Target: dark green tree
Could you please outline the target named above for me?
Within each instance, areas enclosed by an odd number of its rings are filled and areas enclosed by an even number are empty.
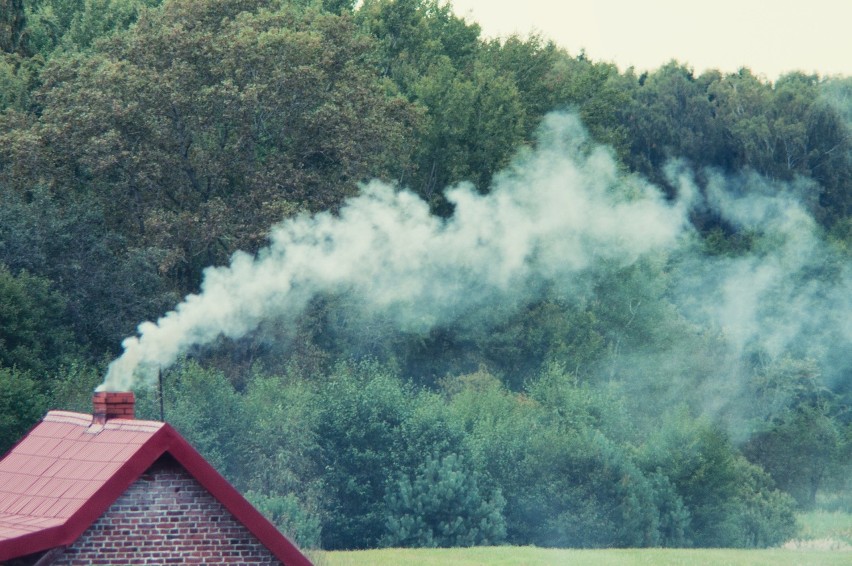
[[[483,374],[463,379],[451,400],[451,407],[468,432],[468,441],[478,467],[499,486],[506,501],[505,513],[508,542],[560,547],[651,546],[660,544],[660,511],[655,502],[654,485],[621,448],[592,425],[616,408],[601,399],[593,400],[587,391],[577,389],[568,376],[554,374],[548,387],[533,388],[528,396],[507,392],[495,378]],[[543,403],[542,395],[555,389],[562,390],[561,395],[551,396]]]
[[[414,159],[417,166],[413,176],[402,179],[402,184],[409,186],[443,215],[450,212],[442,193],[448,186],[461,181],[473,182],[481,191],[486,191],[492,175],[504,165],[523,138],[524,114],[516,84],[511,75],[483,60],[478,26],[455,16],[450,6],[431,0],[372,0],[364,3],[358,11],[358,19],[363,28],[376,38],[378,46],[378,71],[396,84],[403,95],[422,109],[424,117]]]
[[[25,54],[27,49],[26,46],[26,18],[24,4],[24,0],[2,0],[0,3],[0,52],[8,54]]]
[[[62,53],[90,49],[96,41],[128,28],[135,23],[140,14],[147,8],[158,6],[162,0],[36,0],[28,3],[26,8],[27,20],[27,35],[33,51],[46,58]]]
[[[480,487],[476,472],[457,454],[451,453],[441,458],[433,457],[426,459],[412,476],[403,475],[391,483],[386,493],[387,508],[386,533],[382,539],[382,545],[401,547],[451,547],[485,545],[493,545],[501,542],[505,535],[505,523],[502,512],[505,501],[498,491],[490,494],[484,493]]]
[[[564,77],[560,70],[560,63],[569,57],[552,42],[539,35],[531,35],[526,39],[514,34],[502,41],[492,39],[485,44],[483,58],[488,66],[511,77],[516,87],[527,118],[524,125],[526,139],[531,140],[541,118],[548,112],[562,108],[563,101],[559,96],[559,88]]]
[[[795,505],[791,497],[777,489],[771,477],[758,467],[750,463],[736,450],[727,433],[703,419],[692,417],[686,408],[680,407],[659,418],[657,429],[649,434],[639,456],[640,465],[645,469],[654,469],[656,473],[666,476],[681,500],[689,517],[689,526],[685,539],[694,547],[766,547],[780,544],[796,533]]]
[[[163,402],[165,420],[173,426],[221,473],[239,488],[244,489],[244,480],[253,466],[248,454],[249,444],[244,441],[247,420],[240,397],[224,374],[214,369],[205,369],[192,360],[184,360],[164,373]],[[160,420],[160,402],[158,389],[148,385],[137,388],[137,418]]]
[[[54,194],[44,187],[31,187],[21,193],[4,186],[0,186],[0,260],[14,272],[24,271],[50,281],[52,288],[63,296],[65,324],[73,330],[73,337],[64,346],[79,345],[96,358],[104,352],[115,352],[123,338],[132,332],[140,321],[157,317],[178,300],[179,296],[168,288],[159,269],[166,255],[163,250],[140,246],[105,226],[101,205],[93,195]]]
[[[31,377],[29,372],[14,368],[0,367],[0,458],[7,453],[42,416],[47,404],[40,383]]]
[[[246,453],[251,465],[244,468],[238,482],[242,489],[247,489],[249,499],[281,529],[307,548],[315,548],[320,545],[324,507],[327,503],[320,464],[321,454],[317,430],[320,416],[316,410],[316,385],[292,370],[283,376],[268,376],[256,371],[251,377],[241,401],[246,429],[253,433],[244,440]]]
[[[8,109],[22,111],[30,109],[32,105],[32,94],[38,85],[39,75],[44,61],[38,58],[26,58],[16,54],[0,53],[0,113]]]
[[[837,395],[822,384],[820,373],[813,362],[785,359],[758,374],[755,380],[755,416],[754,433],[743,446],[744,453],[752,461],[763,467],[773,478],[779,487],[793,496],[803,509],[814,509],[820,489],[842,484],[842,479],[852,474],[852,450],[844,437],[843,408]]]
[[[629,149],[628,124],[632,118],[631,111],[636,95],[636,79],[631,70],[621,75],[615,65],[606,63],[591,61],[582,53],[574,58],[562,51],[554,64],[549,82],[554,93],[554,105],[556,109],[577,112],[593,139],[597,142],[611,147],[622,160],[629,160]]]
[[[668,161],[675,158],[685,158],[695,166],[712,165],[725,167],[729,154],[714,114],[714,109],[707,91],[715,75],[709,74],[696,77],[691,68],[673,61],[639,79],[640,85],[630,102],[627,122],[631,147],[625,159],[632,169],[641,173],[659,185],[668,186],[662,169]]]
[[[329,500],[322,530],[322,547],[329,549],[369,548],[377,546],[385,530],[386,507],[385,498],[386,482],[400,471],[397,460],[406,440],[400,432],[412,409],[412,391],[386,370],[374,364],[366,363],[362,365],[340,365],[321,388],[314,407],[318,416],[317,437],[321,448],[320,463]]]
[[[440,204],[443,200],[443,191],[452,184],[463,180],[471,182],[484,193],[488,188],[492,175],[507,164],[510,157],[523,138],[524,115],[517,90],[512,80],[488,67],[477,63],[470,72],[457,72],[448,59],[443,59],[430,67],[430,72],[413,86],[414,98],[427,109],[421,150],[418,157],[418,166],[421,176],[419,184],[414,187],[428,202]]]
[[[29,371],[39,380],[45,380],[49,371],[57,369],[65,357],[73,352],[71,332],[67,324],[66,298],[53,289],[49,280],[32,275],[25,271],[14,274],[4,265],[0,263],[0,367],[14,368],[23,372]]]
[[[246,498],[282,532],[302,548],[318,548],[320,543],[321,523],[319,516],[305,509],[297,497],[293,494],[283,495],[267,495],[250,491],[246,493]]]
[[[43,76],[44,113],[28,130],[13,129],[0,159],[9,166],[0,169],[0,178],[16,191],[28,190],[17,173],[43,180],[56,190],[97,195],[108,227],[147,246],[166,251],[159,268],[183,292],[192,289],[203,266],[225,261],[235,249],[253,250],[263,243],[269,226],[296,211],[330,209],[358,191],[358,182],[370,177],[398,177],[408,164],[398,149],[412,146],[406,141],[414,116],[408,103],[390,93],[365,62],[372,50],[372,41],[357,32],[350,16],[291,6],[273,10],[263,9],[267,3],[223,2],[216,3],[172,2],[146,13],[131,30],[114,36],[91,53],[56,58]]]

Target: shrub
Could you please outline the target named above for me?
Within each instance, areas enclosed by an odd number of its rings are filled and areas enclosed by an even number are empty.
[[[282,532],[292,539],[296,544],[304,548],[318,548],[320,542],[321,520],[317,512],[306,508],[294,494],[281,495],[267,495],[257,492],[246,492],[246,498]]]
[[[29,373],[21,370],[0,367],[0,456],[4,455],[38,420],[42,415],[45,408],[45,399],[40,391],[37,383],[30,377]]]
[[[323,521],[322,546],[327,549],[343,549],[375,547],[383,533],[385,482],[399,470],[394,461],[402,441],[399,429],[410,410],[410,394],[398,379],[377,365],[376,364],[339,365],[325,383],[321,384],[315,403],[318,419],[317,437],[321,446],[320,457],[324,483],[327,487],[328,507]]]
[[[387,532],[382,540],[383,545],[411,547],[449,547],[499,544],[505,537],[505,522],[502,512],[505,502],[499,490],[488,493],[481,489],[477,473],[458,454],[450,454],[441,458],[433,457],[425,461],[412,476],[402,475],[390,485],[386,495],[387,514],[386,524]]]
[[[661,522],[658,500],[675,505],[664,497],[657,497],[654,483],[635,465],[628,451],[594,428],[602,424],[604,412],[613,407],[567,376],[549,372],[541,383],[530,388],[531,397],[510,392],[496,382],[480,377],[474,386],[455,391],[450,408],[468,431],[468,442],[480,470],[501,489],[506,501],[507,537],[510,543],[568,547],[641,546],[658,545],[664,539],[659,530]],[[676,533],[683,526],[667,524],[668,531]]]
[[[795,529],[794,504],[790,497],[775,489],[771,478],[759,468],[751,464],[737,451],[724,431],[704,420],[691,418],[686,410],[676,410],[663,418],[657,432],[649,437],[639,453],[639,460],[644,469],[654,469],[656,474],[664,475],[684,505],[689,517],[689,522],[684,538],[688,544],[698,547],[764,547],[780,543],[793,534]]]

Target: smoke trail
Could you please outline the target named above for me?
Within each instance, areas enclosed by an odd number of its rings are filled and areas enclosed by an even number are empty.
[[[753,252],[732,257],[692,256],[682,270],[680,304],[685,315],[694,321],[721,330],[737,356],[749,351],[759,351],[773,358],[788,354],[804,357],[823,358],[827,350],[846,351],[852,335],[849,315],[852,311],[852,271],[848,262],[826,244],[814,219],[804,208],[798,194],[805,191],[813,192],[814,187],[770,182],[752,173],[726,177],[711,173],[705,192],[708,205],[740,232],[756,235],[757,243]]]
[[[122,390],[154,379],[158,368],[167,366],[192,346],[207,344],[222,336],[238,339],[268,320],[294,321],[317,293],[347,294],[363,315],[380,314],[400,331],[424,333],[486,311],[507,314],[536,298],[544,285],[555,284],[565,293],[587,293],[583,278],[603,264],[628,266],[654,250],[668,251],[669,301],[696,332],[719,337],[725,350],[703,352],[714,359],[699,359],[688,336],[667,346],[652,344],[618,352],[621,363],[605,362],[640,393],[649,375],[670,380],[669,394],[680,402],[687,393],[703,396],[707,410],[716,413],[742,394],[749,371],[743,361],[756,352],[773,360],[785,355],[817,360],[827,380],[844,380],[852,368],[852,266],[840,253],[826,245],[817,225],[801,203],[800,193],[814,193],[814,187],[772,182],[753,174],[727,176],[707,171],[702,191],[688,168],[672,163],[668,175],[681,196],[673,203],[666,202],[658,189],[635,177],[620,174],[610,151],[592,144],[576,116],[550,115],[541,127],[536,148],[522,151],[507,170],[496,176],[489,194],[481,195],[465,184],[446,192],[456,211],[448,220],[430,215],[428,205],[413,194],[375,181],[363,187],[361,195],[347,202],[338,215],[303,216],[283,222],[272,230],[269,245],[255,256],[235,253],[229,266],[206,269],[200,290],[157,321],[140,324],[137,335],[124,340],[124,354],[111,364],[102,389]],[[686,217],[691,209],[710,210],[740,232],[754,235],[754,248],[732,254],[708,254],[696,242]],[[702,391],[694,390],[696,379],[681,379],[697,373],[703,374]]]
[[[843,249],[826,240],[819,226],[802,203],[819,188],[804,180],[788,183],[768,180],[750,172],[728,175],[705,170],[703,190],[699,191],[693,174],[682,166],[672,165],[670,178],[693,194],[703,194],[693,204],[698,210],[711,211],[749,241],[741,249],[725,253],[708,253],[703,242],[683,246],[671,255],[669,299],[695,332],[659,353],[627,352],[620,378],[631,383],[633,398],[656,402],[661,407],[687,402],[707,414],[727,422],[734,437],[742,441],[749,433],[748,419],[760,418],[761,407],[754,398],[760,373],[795,360],[812,366],[821,383],[836,391],[848,390],[852,361],[852,265]]]
[[[686,225],[686,199],[672,204],[666,203],[658,190],[638,179],[622,176],[608,150],[591,145],[577,117],[551,114],[541,128],[536,149],[522,152],[509,169],[496,177],[490,194],[483,196],[466,184],[449,190],[447,196],[456,208],[450,219],[435,218],[420,198],[376,181],[365,186],[360,196],[347,202],[337,217],[326,213],[287,220],[273,229],[269,246],[253,257],[244,253],[235,253],[229,266],[206,269],[199,294],[192,295],[156,322],[145,322],[138,327],[138,335],[125,339],[123,355],[112,363],[100,390],[125,390],[137,381],[151,382],[158,368],[167,366],[191,346],[209,343],[221,335],[240,338],[269,318],[294,319],[317,293],[353,292],[366,311],[387,313],[402,329],[425,329],[454,320],[462,313],[494,301],[511,306],[535,291],[542,281],[569,281],[602,260],[628,265],[649,251],[673,246]]]

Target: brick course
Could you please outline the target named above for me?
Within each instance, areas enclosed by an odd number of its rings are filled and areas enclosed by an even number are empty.
[[[111,505],[53,564],[65,566],[90,565],[170,564],[249,564],[277,565],[282,564],[234,516],[171,457],[165,456],[156,462]]]
[[[93,413],[94,421],[100,424],[104,424],[107,420],[115,418],[135,419],[135,395],[131,392],[96,392],[93,396]]]

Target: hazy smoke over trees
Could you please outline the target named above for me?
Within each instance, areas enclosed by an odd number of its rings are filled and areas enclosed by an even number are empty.
[[[190,346],[207,343],[222,335],[237,339],[257,326],[262,320],[273,317],[294,318],[314,295],[321,292],[353,292],[363,310],[388,312],[403,329],[426,329],[435,324],[447,323],[488,303],[519,304],[530,297],[545,280],[570,286],[573,277],[603,260],[628,264],[651,250],[672,247],[684,226],[685,210],[681,203],[665,203],[657,190],[642,181],[621,176],[609,151],[591,145],[579,121],[574,116],[552,115],[542,129],[538,148],[520,155],[512,167],[498,176],[489,195],[482,196],[465,184],[447,191],[456,211],[447,221],[431,215],[427,204],[414,195],[375,181],[364,187],[362,196],[349,200],[337,216],[325,213],[286,221],[273,230],[270,245],[254,257],[238,252],[228,267],[207,269],[200,294],[192,295],[156,323],[142,323],[138,336],[125,340],[125,354],[111,365],[104,389],[119,389],[131,386],[134,374],[149,381],[158,367],[167,366]]]
[[[334,549],[434,540],[445,508],[462,516],[457,540],[544,546],[771,546],[795,536],[794,507],[850,510],[852,359],[852,79],[792,72],[770,82],[748,70],[700,72],[675,61],[641,74],[567,52],[543,36],[484,38],[480,27],[439,0],[286,2],[266,0],[76,2],[0,0],[10,7],[11,36],[0,39],[0,379],[1,453],[51,407],[90,412],[91,389],[136,389],[138,418],[165,418],[262,510],[299,526],[296,540]],[[459,489],[434,489],[434,479],[453,476]],[[101,362],[124,351],[106,373]],[[147,386],[165,368],[157,391]]]
[[[236,253],[229,266],[207,269],[201,289],[155,323],[141,323],[138,335],[124,341],[125,353],[112,364],[102,389],[126,389],[138,379],[148,381],[192,346],[209,343],[221,336],[240,338],[267,319],[294,320],[313,297],[320,293],[346,294],[360,317],[379,313],[405,332],[426,332],[437,325],[449,325],[499,303],[502,314],[532,302],[543,287],[558,288],[562,294],[587,293],[588,276],[602,266],[626,267],[651,254],[662,255],[670,273],[668,297],[687,325],[726,344],[710,372],[715,381],[708,389],[731,391],[737,384],[717,382],[735,379],[740,358],[757,353],[770,358],[787,354],[818,359],[836,368],[824,368],[828,376],[849,365],[843,346],[852,338],[849,267],[818,238],[817,225],[797,199],[796,186],[771,183],[753,174],[730,178],[708,171],[700,172],[702,182],[682,163],[669,166],[670,181],[678,187],[679,198],[667,202],[660,190],[637,177],[622,174],[608,149],[592,144],[576,116],[556,114],[545,119],[535,148],[522,151],[507,170],[497,175],[486,196],[463,184],[446,192],[455,212],[448,220],[431,215],[427,204],[411,193],[374,180],[335,215],[325,213],[288,220],[273,229],[269,245],[255,256]],[[712,213],[751,239],[743,251],[709,251],[687,219],[695,210]],[[622,351],[624,374],[641,373],[646,363],[660,363],[645,356],[644,347]],[[689,357],[687,342],[656,348],[659,357]],[[708,406],[725,401],[708,399]]]

